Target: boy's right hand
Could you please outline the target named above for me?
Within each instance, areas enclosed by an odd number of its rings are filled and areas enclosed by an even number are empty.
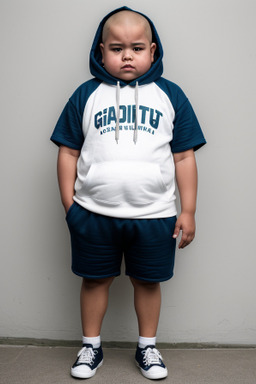
[[[72,198],[72,201],[66,202],[68,203],[62,204],[64,205],[65,213],[67,214],[68,211],[74,202]]]

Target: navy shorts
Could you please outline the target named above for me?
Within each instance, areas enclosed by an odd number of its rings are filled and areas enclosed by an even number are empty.
[[[153,219],[122,219],[105,216],[90,212],[74,202],[67,214],[66,218],[71,237],[72,261],[72,271],[76,274],[83,277],[97,279],[120,275],[120,271],[123,255],[125,260],[126,274],[134,278],[146,281],[157,282],[165,281],[171,278],[173,274],[175,255],[176,240],[172,238],[176,221],[176,217]]]

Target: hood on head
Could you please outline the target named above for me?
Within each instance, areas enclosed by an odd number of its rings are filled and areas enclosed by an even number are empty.
[[[150,83],[157,80],[162,75],[163,71],[163,62],[162,64],[163,51],[159,36],[152,22],[148,17],[143,14],[125,6],[123,6],[111,12],[104,17],[100,23],[95,35],[95,36],[90,53],[90,68],[91,74],[100,80],[113,85],[120,81],[120,85],[123,86],[128,84],[134,86],[137,82],[141,85]],[[102,64],[102,56],[100,48],[100,44],[102,41],[102,33],[103,27],[107,19],[114,14],[124,10],[129,10],[137,13],[143,16],[148,20],[152,30],[152,41],[156,43],[157,47],[155,53],[155,58],[149,71],[140,77],[130,82],[127,82],[116,78],[108,73],[104,68]]]

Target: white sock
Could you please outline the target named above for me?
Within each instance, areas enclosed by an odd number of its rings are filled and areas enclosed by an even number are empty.
[[[99,348],[101,344],[101,340],[100,336],[94,337],[87,337],[83,336],[82,340],[83,344],[92,344],[93,346],[93,348]]]
[[[156,337],[148,338],[139,336],[138,344],[139,348],[144,348],[149,345],[155,345],[156,343]]]

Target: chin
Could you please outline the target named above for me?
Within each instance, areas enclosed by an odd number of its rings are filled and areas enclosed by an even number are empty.
[[[134,74],[129,75],[128,73],[127,75],[121,76],[120,75],[120,79],[126,81],[130,81],[134,80],[139,76],[135,76]]]

